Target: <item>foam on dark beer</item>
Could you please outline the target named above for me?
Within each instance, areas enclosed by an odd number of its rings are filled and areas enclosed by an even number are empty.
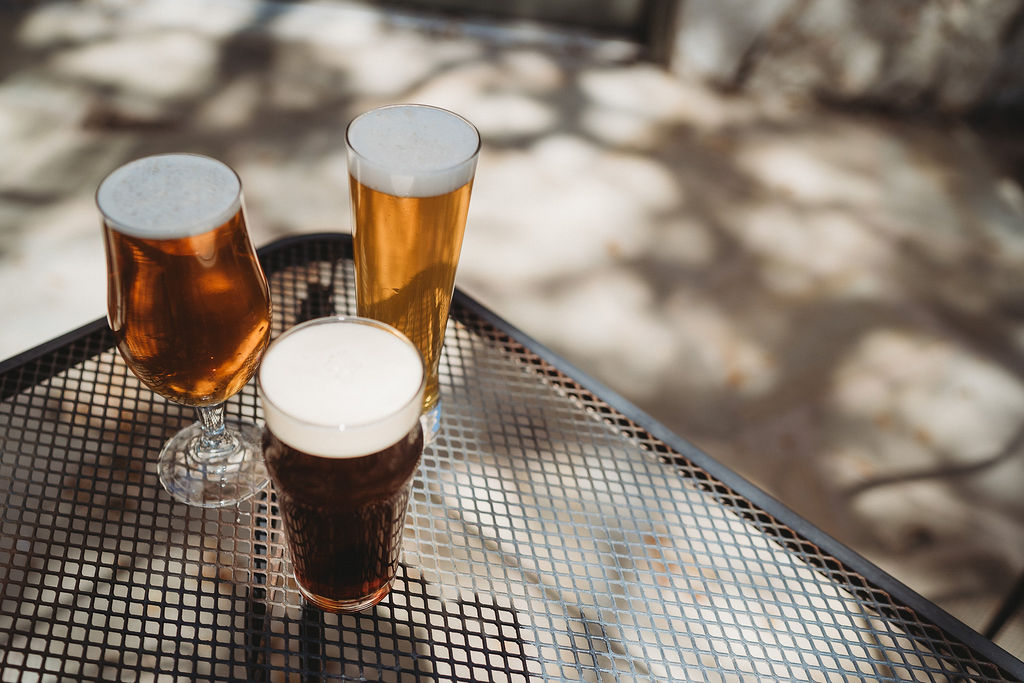
[[[275,341],[264,356],[259,377],[267,426],[278,439],[295,449],[311,455],[341,458],[372,454],[391,446],[409,433],[419,420],[423,389],[423,366],[416,348],[393,333],[375,326],[336,322],[309,325]]]

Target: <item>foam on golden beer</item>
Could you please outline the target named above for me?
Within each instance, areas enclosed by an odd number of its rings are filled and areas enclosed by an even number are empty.
[[[445,194],[465,185],[473,179],[480,140],[478,132],[469,122],[457,115],[442,109],[420,105],[395,105],[366,112],[352,121],[348,128],[347,139],[350,150],[350,170],[356,181],[376,191],[403,197],[431,197]]]
[[[137,237],[151,239],[169,239],[198,235],[213,229],[229,220],[240,209],[241,187],[239,178],[228,166],[212,158],[192,154],[176,153],[144,157],[121,166],[104,179],[97,192],[96,201],[106,220],[115,230]]]
[[[314,321],[292,330],[271,344],[263,359],[258,376],[267,426],[280,441],[307,454],[328,457],[354,457],[372,454],[391,446],[409,433],[419,420],[424,384],[424,370],[418,351],[408,340],[380,324],[367,324],[334,318]]]

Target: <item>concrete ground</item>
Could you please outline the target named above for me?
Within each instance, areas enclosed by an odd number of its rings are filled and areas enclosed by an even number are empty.
[[[419,100],[452,108],[475,122],[485,137],[458,280],[463,289],[968,624],[981,629],[1024,565],[1024,191],[998,169],[979,137],[965,126],[836,111],[779,98],[728,96],[679,79],[639,60],[634,46],[537,29],[422,21],[343,4],[280,4],[241,0],[0,4],[0,319],[0,356],[6,357],[105,313],[105,269],[93,193],[102,176],[120,163],[148,153],[179,150],[207,153],[231,163],[244,182],[253,239],[260,245],[284,234],[349,229],[343,128],[351,116],[381,103]],[[999,644],[1024,656],[1024,621],[1005,629]]]

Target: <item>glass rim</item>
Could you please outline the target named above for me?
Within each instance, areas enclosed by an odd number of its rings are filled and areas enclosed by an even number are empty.
[[[235,169],[225,162],[209,155],[191,152],[160,152],[139,157],[123,162],[104,175],[94,194],[94,201],[105,222],[120,232],[145,239],[160,240],[180,239],[184,237],[192,237],[210,232],[225,223],[243,208],[243,188],[241,179]],[[211,162],[227,170],[236,179],[238,187],[228,207],[222,211],[189,225],[183,230],[171,237],[139,235],[140,231],[137,227],[113,217],[108,210],[105,210],[100,200],[100,194],[104,185],[109,181],[114,174],[133,164],[148,160],[169,157],[187,157],[200,159]],[[203,225],[201,229],[196,228]]]
[[[409,408],[412,404],[421,402],[427,381],[427,372],[422,356],[414,344],[401,331],[386,323],[369,318],[339,314],[315,318],[299,323],[287,329],[269,344],[262,357],[259,369],[256,374],[258,394],[260,398],[289,419],[303,426],[322,430],[359,429],[393,418]],[[312,421],[283,408],[276,402],[269,398],[263,386],[263,359],[267,358],[273,349],[280,341],[305,328],[321,325],[338,323],[357,324],[377,328],[393,335],[414,352],[418,360],[421,371],[420,381],[410,397],[401,402],[392,410],[370,420],[340,424]]]
[[[347,150],[364,162],[380,168],[387,168],[381,162],[368,157],[353,146],[350,134],[353,125],[361,119],[375,112],[388,109],[431,109],[441,112],[461,121],[471,129],[476,140],[476,144],[472,152],[463,159],[448,166],[415,172],[416,176],[423,176],[446,173],[465,165],[478,157],[482,148],[482,139],[477,127],[465,117],[448,109],[434,105],[419,103],[393,103],[372,108],[359,114],[350,120],[345,129],[345,141]]]

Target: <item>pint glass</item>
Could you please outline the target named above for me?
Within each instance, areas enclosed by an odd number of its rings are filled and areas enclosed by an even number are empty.
[[[387,594],[397,572],[410,485],[422,453],[423,441],[420,420],[425,375],[419,351],[401,333],[378,321],[358,318],[335,317],[314,319],[292,328],[270,345],[259,371],[259,386],[266,422],[263,443],[266,464],[275,486],[295,578],[302,595],[313,605],[328,611],[357,611],[372,606]]]
[[[354,254],[358,315],[386,322],[403,332],[420,350],[426,367],[427,379],[423,408],[425,439],[432,440],[439,428],[441,411],[438,381],[438,369],[481,140],[475,127],[463,118],[445,110],[423,105],[397,105],[370,110],[351,121],[346,132],[353,218]]]
[[[188,154],[166,154],[137,159],[113,171],[100,184],[95,199],[102,215],[108,275],[108,320],[118,348],[127,365],[146,386],[169,400],[198,409],[199,422],[176,434],[162,449],[157,466],[162,484],[175,498],[193,505],[214,507],[232,504],[255,493],[268,482],[260,451],[259,430],[254,424],[226,425],[224,418],[224,402],[239,391],[254,374],[270,337],[271,308],[268,285],[247,233],[239,178],[228,166],[211,158]]]

